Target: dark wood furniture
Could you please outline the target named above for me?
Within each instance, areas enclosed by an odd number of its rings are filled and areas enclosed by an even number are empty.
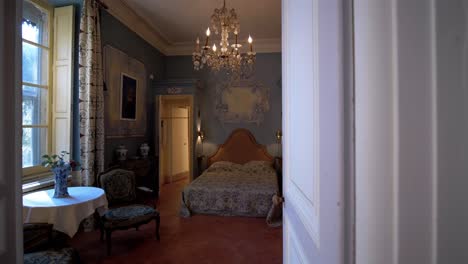
[[[100,219],[101,240],[103,240],[105,231],[107,243],[107,254],[110,255],[111,251],[111,235],[114,230],[125,230],[130,228],[134,228],[138,229],[139,226],[148,223],[154,219],[156,222],[156,239],[160,239],[159,233],[160,219],[159,213],[154,207],[154,203],[150,206],[142,204],[145,202],[138,195],[138,189],[135,188],[135,174],[131,171],[116,168],[118,169],[111,169],[100,174],[97,179],[98,187],[104,189],[109,204],[109,208]]]
[[[263,145],[257,143],[255,138],[249,130],[245,129],[235,129],[231,134],[225,142],[225,143],[220,146],[216,153],[208,158],[207,163],[207,167],[211,166],[214,163],[220,161],[228,161],[239,164],[244,164],[250,161],[267,161],[273,165],[274,158],[270,155],[268,153],[266,149]]]
[[[148,156],[147,158],[129,159],[122,161],[115,161],[110,164],[109,168],[119,168],[131,171],[135,173],[136,186],[139,187],[143,186],[152,190],[153,198],[157,198],[159,191],[159,156]]]

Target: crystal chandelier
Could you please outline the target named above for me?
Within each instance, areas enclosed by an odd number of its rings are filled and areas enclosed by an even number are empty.
[[[238,43],[238,35],[240,31],[240,24],[236,13],[234,9],[228,10],[224,1],[223,7],[220,9],[216,8],[213,15],[211,17],[211,28],[216,35],[220,34],[221,38],[218,49],[215,43],[211,47],[210,42],[211,31],[209,26],[206,32],[205,46],[200,47],[200,40],[197,36],[195,50],[192,57],[194,69],[197,70],[203,69],[205,65],[214,71],[218,71],[224,69],[230,72],[239,73],[243,67],[244,68],[252,69],[255,62],[255,57],[256,53],[253,50],[253,40],[250,34],[248,39],[249,47],[249,51],[243,55],[239,49],[243,46]],[[229,39],[229,33],[233,33],[235,37],[235,43],[230,46]]]

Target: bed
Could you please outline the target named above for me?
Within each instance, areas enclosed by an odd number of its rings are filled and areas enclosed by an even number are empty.
[[[184,188],[182,194],[181,215],[187,217],[193,214],[210,214],[226,216],[266,217],[272,207],[272,197],[278,193],[278,184],[276,172],[272,165],[274,160],[267,152],[264,146],[257,144],[255,139],[249,131],[244,129],[236,129],[229,137],[224,144],[220,146],[216,153],[208,159],[208,168],[196,179]]]

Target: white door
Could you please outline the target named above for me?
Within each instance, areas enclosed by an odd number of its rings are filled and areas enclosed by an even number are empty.
[[[343,3],[339,0],[282,0],[282,15],[283,95],[283,145],[284,185],[283,193],[285,197],[284,212],[283,255],[284,263],[310,263],[339,264],[345,262],[344,245],[344,210],[343,205],[344,189],[343,185],[344,175],[344,149],[343,64]]]
[[[190,158],[193,150],[193,134],[191,130],[192,119],[193,97],[188,95],[178,96],[180,95],[167,95],[158,97],[159,103],[158,109],[159,113],[159,146],[158,144],[160,159],[160,188],[163,183],[168,183],[188,177],[188,181],[192,181],[192,176],[193,164]]]
[[[172,169],[171,169],[173,180],[178,180],[174,178],[183,174],[188,174],[189,170],[189,161],[188,132],[188,108],[174,105],[172,108],[172,124],[171,141],[172,139],[171,147],[172,151],[171,156],[172,161],[171,162]]]

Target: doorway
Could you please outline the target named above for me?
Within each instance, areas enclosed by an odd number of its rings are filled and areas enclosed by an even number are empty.
[[[184,180],[190,182],[192,178],[193,165],[192,164],[191,154],[193,151],[193,132],[191,128],[193,123],[192,112],[193,114],[193,96],[189,95],[164,95],[159,97],[159,184],[160,188],[164,184],[172,183],[178,181]]]

